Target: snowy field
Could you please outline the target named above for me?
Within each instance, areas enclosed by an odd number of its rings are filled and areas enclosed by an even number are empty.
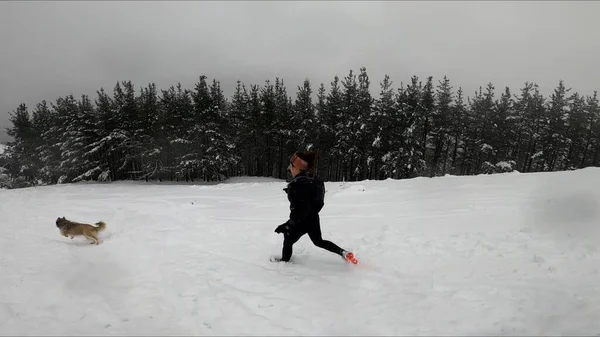
[[[283,181],[247,178],[206,185],[133,182],[65,185],[0,191],[0,333],[6,335],[420,335],[600,335],[600,168],[568,172],[536,174],[507,174],[490,176],[429,178],[327,184],[326,205],[321,216],[324,237],[355,253],[362,263],[356,266],[314,246],[305,235],[296,245],[292,264],[269,263],[269,256],[280,254],[282,236],[274,233],[275,227],[287,219],[288,207]],[[58,216],[81,222],[107,222],[100,245],[90,245],[82,238],[62,238],[54,223]]]

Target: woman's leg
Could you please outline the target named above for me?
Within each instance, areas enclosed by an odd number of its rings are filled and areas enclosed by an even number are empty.
[[[329,251],[336,254],[343,256],[344,250],[332,242],[327,240],[323,240],[321,231],[319,222],[312,224],[308,232],[309,237],[315,246]]]
[[[292,255],[293,250],[292,248],[295,243],[307,232],[299,230],[295,229],[297,230],[293,230],[288,234],[284,234],[284,238],[281,261],[285,262],[289,261]]]

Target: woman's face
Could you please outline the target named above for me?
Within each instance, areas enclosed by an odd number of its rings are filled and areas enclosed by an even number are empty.
[[[288,167],[288,171],[289,170],[292,177],[294,177],[298,175],[301,171],[293,165],[291,163]]]

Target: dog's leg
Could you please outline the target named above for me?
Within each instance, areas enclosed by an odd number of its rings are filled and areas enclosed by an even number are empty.
[[[95,241],[96,246],[97,245],[99,244],[99,240],[97,236],[97,233],[93,234],[93,237]]]
[[[84,235],[87,239],[91,241],[90,244],[96,244],[96,245],[98,244],[98,240],[92,236],[87,234],[84,234]]]

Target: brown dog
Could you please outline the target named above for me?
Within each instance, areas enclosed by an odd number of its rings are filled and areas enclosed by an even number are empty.
[[[68,220],[64,217],[60,218],[59,216],[56,221],[56,225],[59,229],[61,234],[66,237],[70,237],[72,239],[76,236],[80,236],[82,235],[92,242],[89,243],[99,245],[98,232],[105,230],[106,224],[102,221],[95,224],[99,226],[97,227],[88,224],[84,224],[75,222]]]

